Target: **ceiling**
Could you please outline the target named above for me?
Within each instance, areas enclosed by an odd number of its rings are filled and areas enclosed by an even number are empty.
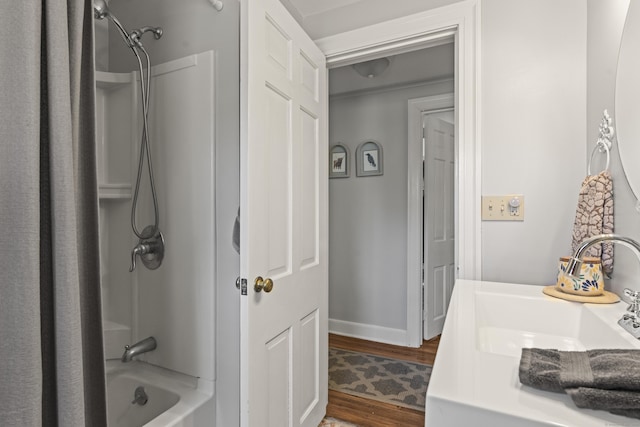
[[[381,74],[373,79],[360,76],[350,65],[333,69],[329,73],[329,94],[333,96],[341,94],[355,93],[367,90],[395,87],[446,79],[454,78],[454,43],[449,43],[388,57],[390,61],[389,67]]]

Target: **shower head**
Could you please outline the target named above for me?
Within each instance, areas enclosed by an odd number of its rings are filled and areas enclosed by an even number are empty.
[[[93,0],[94,18],[100,20],[107,18],[115,25],[127,46],[133,49],[136,47],[142,48],[141,39],[142,35],[146,32],[152,32],[156,40],[160,39],[163,33],[162,27],[152,27],[146,26],[129,33],[114,15],[110,11],[105,0]]]
[[[97,19],[101,20],[110,15],[110,13],[107,4],[105,0],[93,0],[94,16],[95,19]]]
[[[105,18],[109,20],[115,25],[117,29],[124,41],[129,47],[133,48],[134,42],[129,35],[127,31],[117,18],[112,14],[107,5],[106,0],[93,0],[94,19],[101,20]]]

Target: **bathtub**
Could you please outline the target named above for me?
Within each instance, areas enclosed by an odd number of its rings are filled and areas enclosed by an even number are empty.
[[[202,425],[210,425],[215,416],[215,408],[213,386],[211,382],[175,372],[141,362],[135,361],[124,363],[118,360],[108,360],[106,364],[107,380],[107,414],[109,427],[182,427]],[[143,387],[148,400],[144,405],[133,403],[137,387]]]

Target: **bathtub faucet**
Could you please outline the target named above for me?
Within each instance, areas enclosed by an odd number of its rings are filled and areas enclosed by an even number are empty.
[[[123,363],[130,362],[132,358],[139,355],[156,349],[157,345],[156,339],[152,336],[130,346],[128,345],[125,346],[125,350],[122,356],[121,360]]]

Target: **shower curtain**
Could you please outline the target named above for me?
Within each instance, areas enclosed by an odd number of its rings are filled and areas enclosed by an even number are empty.
[[[95,156],[92,3],[84,0],[22,0],[1,2],[0,7],[0,426],[51,426],[70,427],[106,425],[106,408],[99,276],[98,224]]]

